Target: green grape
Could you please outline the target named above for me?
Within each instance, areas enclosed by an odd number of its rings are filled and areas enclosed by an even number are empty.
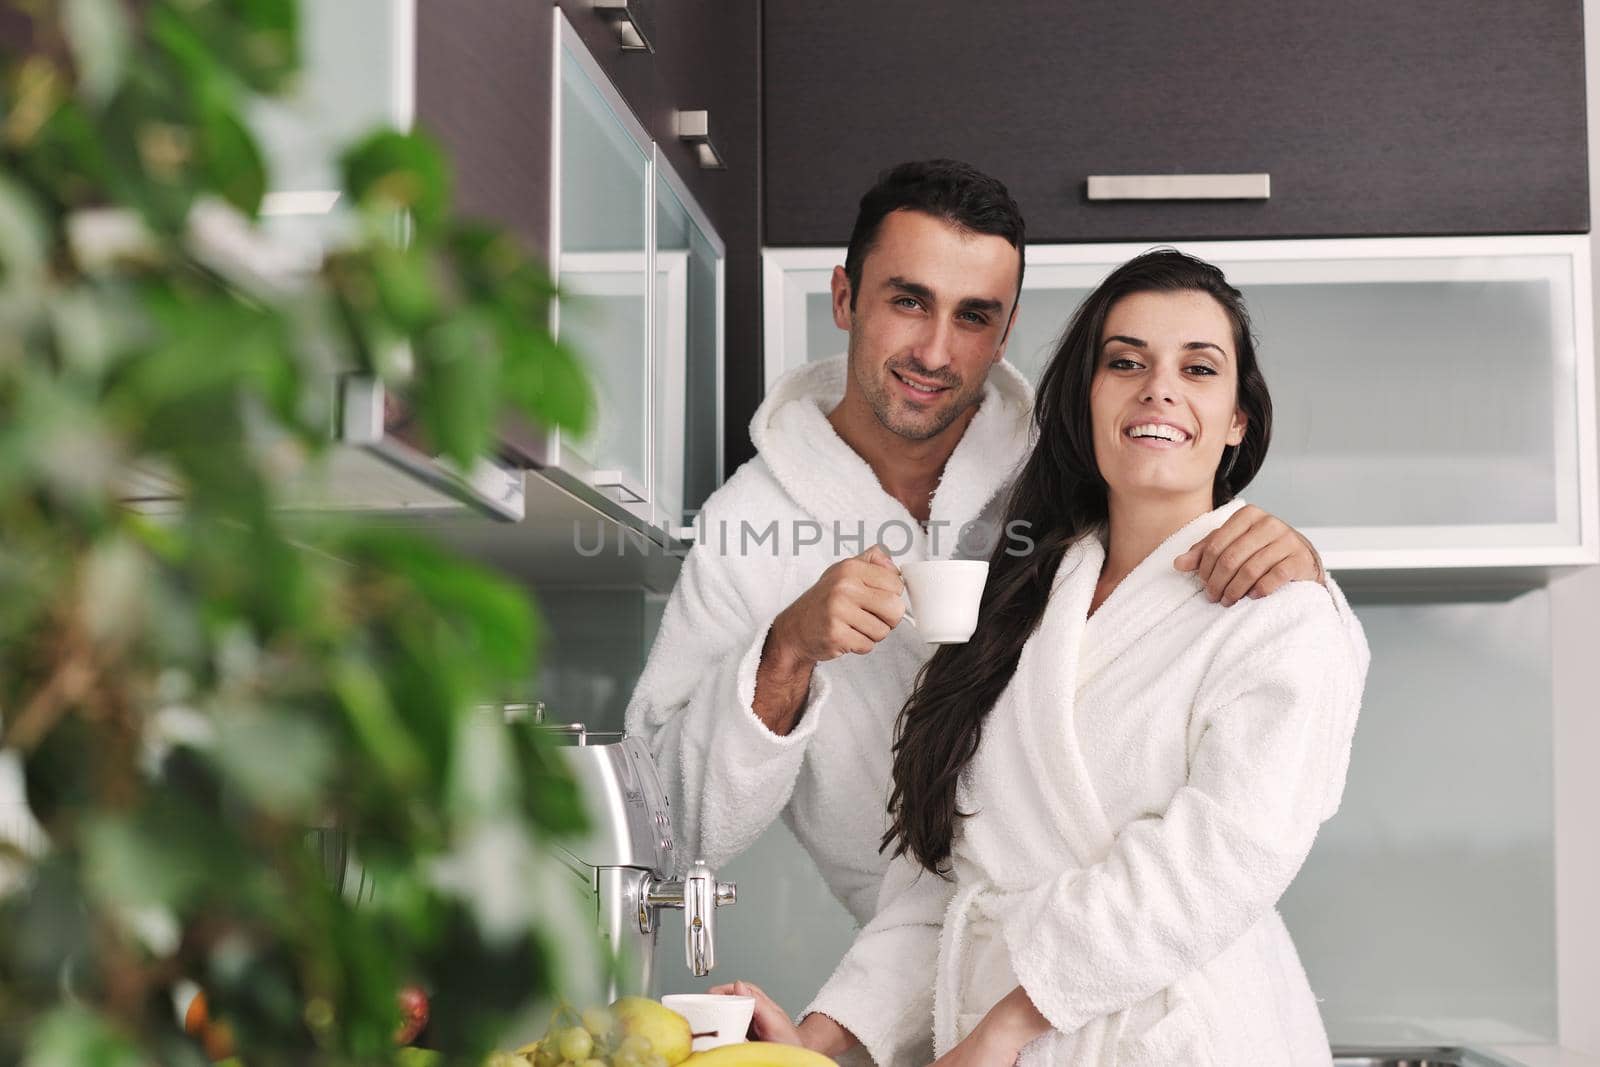
[[[591,1008],[583,1012],[581,1016],[582,1025],[595,1039],[599,1040],[611,1032],[615,1024],[614,1018],[608,1010],[601,1008]]]
[[[644,1067],[642,1059],[635,1053],[624,1048],[614,1053],[610,1067]]]
[[[643,1067],[670,1067],[666,1058],[656,1053],[652,1053],[643,1060]]]
[[[594,1047],[594,1040],[590,1033],[581,1027],[574,1026],[566,1029],[559,1035],[557,1046],[563,1059],[576,1064],[588,1059]]]
[[[576,1067],[608,1067],[605,1061],[601,1059],[592,1058],[588,1058],[579,1063]]]
[[[532,1059],[533,1067],[556,1067],[561,1061],[561,1056],[555,1048],[553,1039],[548,1038],[539,1044]]]

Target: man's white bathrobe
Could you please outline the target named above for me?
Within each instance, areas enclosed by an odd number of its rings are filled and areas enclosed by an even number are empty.
[[[1079,540],[1061,562],[1045,616],[1023,651],[1015,676],[984,724],[980,746],[959,787],[959,819],[949,882],[898,858],[884,881],[879,910],[810,1009],[832,1016],[861,1038],[879,1064],[906,1062],[932,1026],[936,1051],[947,1052],[1005,994],[1020,984],[1055,1029],[1026,1048],[1022,1063],[1114,1067],[1290,1067],[1331,1063],[1328,1043],[1311,990],[1275,904],[1303,863],[1319,826],[1339,805],[1368,660],[1358,624],[1318,585],[1298,582],[1272,596],[1226,608],[1208,601],[1197,578],[1174,571],[1171,561],[1240,506],[1238,501],[1199,518],[1173,536],[1128,576],[1091,618],[1087,612],[1105,554],[1098,536]]]
[[[959,530],[973,521],[998,525],[1004,490],[1028,451],[1032,392],[1025,379],[1006,362],[991,368],[980,406],[948,462],[933,499],[927,531],[881,486],[865,461],[839,438],[825,417],[843,398],[846,367],[842,356],[793,370],[772,389],[750,425],[758,457],[742,466],[706,503],[697,522],[700,531],[666,607],[656,642],[627,711],[627,730],[648,743],[668,790],[680,855],[719,866],[743,851],[781,814],[837,896],[862,924],[872,916],[886,861],[876,848],[885,829],[893,725],[918,670],[933,651],[909,624],[897,628],[867,656],[846,656],[816,667],[800,722],[788,736],[775,736],[753,713],[755,673],[771,621],[835,563],[882,541],[900,563],[955,555]]]

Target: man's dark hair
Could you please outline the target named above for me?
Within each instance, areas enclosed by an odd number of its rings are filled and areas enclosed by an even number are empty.
[[[851,309],[855,308],[864,263],[885,217],[896,210],[912,210],[922,212],[970,232],[1004,237],[1019,253],[1018,290],[1020,294],[1025,237],[1024,218],[1003,183],[962,162],[946,159],[901,163],[881,174],[873,187],[862,197],[846,255],[845,270],[851,286]]]

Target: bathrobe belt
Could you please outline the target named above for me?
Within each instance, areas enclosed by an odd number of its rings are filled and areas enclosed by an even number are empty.
[[[967,959],[971,945],[970,927],[975,917],[992,921],[999,927],[1003,893],[992,883],[982,879],[962,883],[947,908],[937,967],[934,1010],[934,1037],[936,1054],[943,1055],[957,1044],[957,1020],[962,1008],[961,1000]]]

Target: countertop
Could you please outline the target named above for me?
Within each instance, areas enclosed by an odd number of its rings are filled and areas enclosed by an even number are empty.
[[[1528,1067],[1600,1067],[1600,1057],[1588,1055],[1554,1046],[1502,1045],[1487,1048],[1491,1053],[1509,1058]]]

